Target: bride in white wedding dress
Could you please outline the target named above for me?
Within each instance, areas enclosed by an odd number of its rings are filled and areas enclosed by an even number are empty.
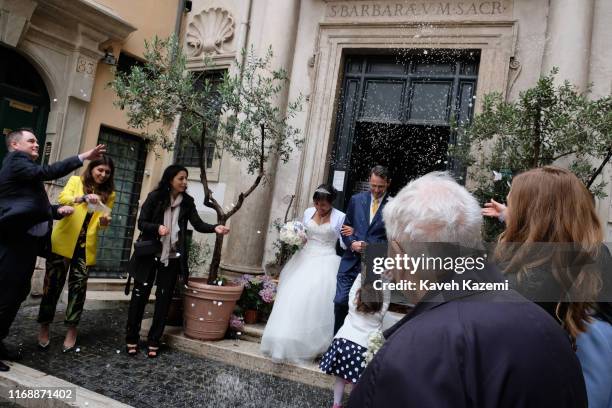
[[[333,338],[334,314],[334,306],[333,301],[336,289],[336,277],[341,257],[336,255],[335,246],[340,236],[345,214],[331,206],[336,193],[331,186],[321,184],[313,195],[314,206],[305,210],[303,222],[307,229],[307,244],[291,258],[281,271],[277,293],[272,312],[268,320],[262,337],[261,348],[262,353],[277,362],[286,361],[296,363],[312,362],[314,358],[326,351]]]

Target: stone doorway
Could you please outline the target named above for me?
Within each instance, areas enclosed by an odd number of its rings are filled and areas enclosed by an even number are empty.
[[[345,208],[351,195],[367,188],[369,168],[376,163],[390,166],[393,181],[390,194],[394,194],[411,180],[434,170],[451,170],[458,177],[462,175],[460,169],[453,168],[453,162],[447,153],[449,144],[454,143],[455,133],[451,125],[469,120],[473,113],[480,54],[478,50],[402,50],[392,55],[375,56],[349,55],[345,60],[335,139],[330,165],[329,180],[342,190],[335,205]]]

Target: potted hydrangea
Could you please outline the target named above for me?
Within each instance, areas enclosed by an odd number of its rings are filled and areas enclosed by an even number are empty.
[[[258,317],[264,319],[270,314],[276,294],[277,285],[276,282],[266,275],[257,275],[257,276],[245,274],[235,281],[238,284],[243,285],[244,289],[240,298],[237,303],[239,310],[244,317],[245,324],[253,324],[258,321]]]

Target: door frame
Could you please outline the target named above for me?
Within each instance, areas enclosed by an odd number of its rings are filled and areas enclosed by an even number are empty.
[[[475,113],[480,112],[484,94],[496,91],[505,96],[511,57],[515,54],[516,22],[512,20],[500,21],[473,22],[466,24],[455,22],[435,22],[430,24],[432,29],[424,32],[418,24],[392,23],[347,24],[333,23],[320,23],[315,55],[314,82],[310,99],[308,118],[304,132],[305,138],[299,171],[296,177],[296,209],[299,211],[309,206],[311,193],[314,187],[328,179],[329,159],[335,139],[340,93],[343,85],[343,74],[342,70],[347,55],[358,53],[374,54],[378,52],[391,52],[403,49],[471,49],[480,50],[480,60],[475,109]]]
[[[452,117],[462,123],[472,117],[473,109],[472,95],[477,84],[479,55],[473,55],[477,50],[456,50],[456,54],[441,62],[452,69],[444,73],[416,72],[421,63],[434,64],[438,57],[433,52],[425,55],[415,52],[403,55],[385,54],[365,55],[361,54],[347,55],[344,60],[342,87],[339,99],[336,131],[329,168],[328,183],[332,183],[336,171],[341,171],[345,175],[342,191],[339,191],[336,203],[341,210],[348,202],[347,189],[352,173],[349,167],[355,141],[355,131],[359,121],[379,121],[392,124],[443,127],[450,128]],[[450,84],[447,97],[445,117],[444,121],[410,119],[410,113],[414,105],[415,89],[416,84],[436,84],[434,83]],[[398,117],[388,120],[376,117],[366,117],[363,113],[368,97],[369,85],[374,83],[389,84],[394,83],[401,86],[401,93],[399,101]],[[472,86],[469,98],[469,106],[462,117],[462,103],[461,92],[466,83]],[[396,67],[395,72],[373,72],[371,68],[386,62],[391,62]],[[463,70],[465,63],[475,68],[473,73],[466,74]],[[450,131],[447,143],[452,144],[455,139],[455,132]],[[449,159],[447,169],[452,170],[453,164]],[[356,83],[358,90],[352,89]]]

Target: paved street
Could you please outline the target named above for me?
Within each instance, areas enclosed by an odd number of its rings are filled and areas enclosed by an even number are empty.
[[[143,352],[135,358],[129,358],[125,353],[123,340],[125,321],[127,314],[125,309],[85,311],[80,327],[79,352],[61,354],[61,346],[65,330],[59,313],[52,328],[51,347],[46,353],[36,348],[37,324],[35,320],[38,307],[28,307],[21,310],[7,340],[7,345],[21,344],[24,356],[23,364],[81,386],[127,404],[140,407],[324,407],[333,405],[330,391],[235,367],[165,348],[157,359],[148,359]],[[0,406],[6,406],[0,400]]]

